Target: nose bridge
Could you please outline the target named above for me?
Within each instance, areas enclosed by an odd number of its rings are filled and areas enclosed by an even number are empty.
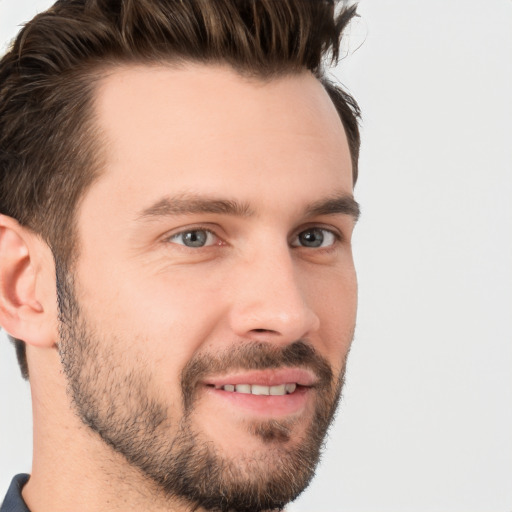
[[[301,285],[300,274],[290,248],[287,243],[263,244],[259,250],[252,252],[243,265],[242,274],[238,276],[238,285],[233,299],[232,326],[238,336],[251,337],[258,333],[291,342],[306,336],[311,332],[319,328],[319,319],[308,303],[305,291]]]

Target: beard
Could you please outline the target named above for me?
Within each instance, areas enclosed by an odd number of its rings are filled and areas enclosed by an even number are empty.
[[[284,347],[275,347],[271,343],[239,342],[230,351],[195,354],[180,373],[181,396],[173,397],[174,402],[181,401],[182,415],[178,418],[169,417],[169,401],[163,400],[153,381],[149,364],[143,359],[127,355],[122,349],[123,345],[115,336],[102,337],[81,311],[75,293],[71,274],[57,264],[57,291],[59,310],[59,354],[68,385],[68,392],[77,416],[108,445],[157,486],[165,500],[185,500],[193,511],[200,508],[212,511],[229,512],[251,512],[281,510],[308,486],[320,458],[325,436],[334,416],[339,401],[344,378],[345,363],[339,375],[334,375],[330,366],[307,341],[299,340]],[[194,425],[194,415],[203,390],[199,384],[208,376],[235,370],[264,370],[291,366],[312,370],[319,381],[315,386],[316,400],[313,415],[306,429],[294,435],[294,428],[299,419],[254,420],[243,425],[247,432],[264,444],[263,450],[242,456],[231,457],[222,453],[208,433]]]

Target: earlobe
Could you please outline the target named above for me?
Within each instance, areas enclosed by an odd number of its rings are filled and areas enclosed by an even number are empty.
[[[42,253],[49,248],[34,233],[23,227],[16,220],[0,214],[0,325],[12,336],[30,345],[41,347],[52,347],[55,343],[55,335],[54,322],[55,308],[49,295],[50,286],[46,283],[54,274],[54,270],[48,268],[48,258],[44,258]],[[46,265],[41,264],[46,259]]]

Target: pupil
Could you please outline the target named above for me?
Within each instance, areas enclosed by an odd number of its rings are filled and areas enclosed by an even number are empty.
[[[318,247],[322,245],[324,238],[322,231],[318,229],[314,229],[307,231],[303,232],[300,236],[301,242],[304,246],[311,247]]]
[[[193,247],[201,247],[206,243],[206,239],[207,235],[204,231],[192,231],[185,234],[184,238],[184,242],[186,246]]]

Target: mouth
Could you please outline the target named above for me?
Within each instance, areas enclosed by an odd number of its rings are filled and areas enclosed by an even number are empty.
[[[236,409],[237,412],[244,412],[260,417],[281,417],[301,413],[312,398],[312,392],[318,380],[313,373],[307,370],[297,369],[277,369],[269,370],[252,371],[211,378],[203,383],[211,396]]]
[[[291,394],[295,392],[298,386],[298,383],[286,383],[272,386],[268,386],[256,384],[238,384],[212,385],[208,386],[215,389],[235,393],[248,394],[260,396],[282,396]]]

